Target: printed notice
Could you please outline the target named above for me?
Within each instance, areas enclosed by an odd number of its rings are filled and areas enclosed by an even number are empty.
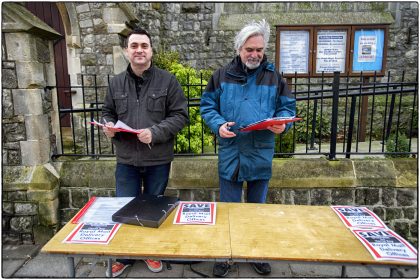
[[[72,223],[92,223],[113,224],[112,217],[113,214],[124,206],[135,197],[92,197],[88,202],[79,212],[72,220]]]
[[[89,223],[91,224],[84,223],[80,223],[63,241],[65,243],[72,243],[95,244],[108,244],[114,236],[122,224],[97,224]]]
[[[357,58],[358,62],[374,62],[376,61],[377,37],[375,36],[370,36],[364,35],[366,36],[361,36],[359,37],[358,46],[358,51]]]
[[[396,233],[391,230],[387,229],[350,229],[353,233],[364,245],[369,251],[376,260],[390,260],[408,262],[417,262],[417,250]]]
[[[309,31],[305,30],[298,30],[294,31],[280,31],[280,65],[279,72],[292,74],[297,73],[308,73],[309,69],[309,51],[310,53],[309,44]]]
[[[201,224],[214,225],[216,217],[216,202],[180,202],[174,219],[174,224]]]
[[[317,32],[317,43],[316,66],[316,72],[319,73],[326,72],[331,73],[336,71],[343,72],[345,71],[346,53],[346,47],[347,31],[323,30]]]
[[[343,206],[330,206],[333,210],[340,218],[347,227],[352,228],[352,227],[357,228],[387,228],[383,221],[375,214],[371,211],[365,207]]]

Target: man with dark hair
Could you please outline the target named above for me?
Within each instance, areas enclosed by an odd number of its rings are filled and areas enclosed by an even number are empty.
[[[147,31],[140,29],[134,29],[127,37],[125,48],[125,53],[130,63],[126,70],[116,76],[110,81],[103,108],[103,119],[106,124],[104,131],[107,137],[111,138],[116,150],[117,164],[115,173],[116,183],[116,197],[135,197],[141,194],[163,195],[167,186],[171,162],[174,157],[174,137],[188,123],[187,102],[180,85],[173,74],[153,66],[152,59],[153,52],[151,38]],[[115,261],[112,267],[112,277],[118,277],[134,261],[124,259]],[[117,121],[121,121],[141,133],[137,134],[122,132],[117,133],[112,128]],[[149,269],[154,272],[162,271],[162,261],[144,260]]]
[[[288,89],[287,85],[272,63],[268,63],[265,53],[269,39],[270,29],[267,21],[263,20],[259,22],[252,22],[240,30],[235,38],[235,48],[237,55],[230,63],[214,72],[202,96],[200,109],[202,117],[211,130],[217,135],[219,144],[218,156],[219,160],[218,166],[220,190],[220,202],[241,202],[243,183],[247,181],[246,201],[253,203],[265,203],[268,191],[268,184],[272,174],[272,161],[274,154],[275,134],[284,133],[291,125],[271,125],[268,129],[248,132],[240,132],[239,128],[267,118],[278,117],[291,117],[295,115],[295,99]],[[230,263],[215,263],[213,270],[214,276],[225,277],[229,273]],[[267,263],[250,263],[257,273],[264,275],[271,273],[271,266]]]

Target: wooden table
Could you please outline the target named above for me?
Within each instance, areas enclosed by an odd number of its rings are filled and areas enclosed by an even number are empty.
[[[159,228],[149,228],[123,224],[111,242],[107,245],[73,244],[61,243],[76,225],[71,223],[66,224],[42,249],[42,253],[61,254],[69,257],[71,276],[74,276],[74,256],[105,256],[109,258],[121,258],[144,259],[148,258],[172,260],[233,261],[255,261],[272,260],[294,262],[322,262],[326,263],[384,265],[394,266],[401,265],[417,265],[402,262],[388,261],[376,261],[362,244],[346,227],[329,206],[310,206],[240,203],[217,203],[216,225],[173,225],[175,212],[174,210]],[[341,275],[345,277],[345,264]]]

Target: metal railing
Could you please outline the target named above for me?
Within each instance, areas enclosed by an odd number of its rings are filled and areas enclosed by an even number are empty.
[[[336,72],[333,77],[322,76],[318,78],[300,78],[296,77],[288,79],[289,86],[297,101],[297,115],[304,120],[295,123],[288,133],[276,136],[275,157],[325,156],[332,160],[338,157],[371,156],[416,157],[418,152],[417,148],[418,126],[418,79],[411,82],[404,81],[404,71],[399,81],[393,81],[389,71],[387,76],[380,78],[376,76],[367,78],[361,73],[360,77],[341,76]],[[67,128],[60,126],[62,151],[54,153],[53,158],[66,156],[75,157],[89,156],[94,158],[115,156],[113,146],[98,128],[88,124],[91,120],[100,118],[102,102],[106,93],[107,85],[98,85],[97,75],[81,76],[81,86],[71,87],[70,91],[77,91],[82,97],[82,103],[77,106],[60,110],[60,118],[70,114],[71,126]],[[200,118],[191,119],[193,113],[197,114],[201,95],[205,87],[203,79],[199,84],[189,83],[182,85],[188,100],[188,107],[190,115],[190,124],[177,137],[175,147],[177,156],[197,156],[217,154],[217,140]],[[194,88],[199,97],[190,95]],[[202,131],[197,136],[197,128]],[[192,142],[202,144],[193,146]]]

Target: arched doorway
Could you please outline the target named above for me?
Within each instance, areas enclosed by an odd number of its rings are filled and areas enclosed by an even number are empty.
[[[56,3],[52,2],[25,2],[25,7],[31,12],[63,36],[64,37],[54,42],[54,56],[56,76],[56,81],[59,104],[60,109],[67,108],[71,108],[71,95],[70,80],[68,72],[67,55],[64,25],[57,7]],[[60,119],[61,127],[70,127],[70,114],[60,114]]]

